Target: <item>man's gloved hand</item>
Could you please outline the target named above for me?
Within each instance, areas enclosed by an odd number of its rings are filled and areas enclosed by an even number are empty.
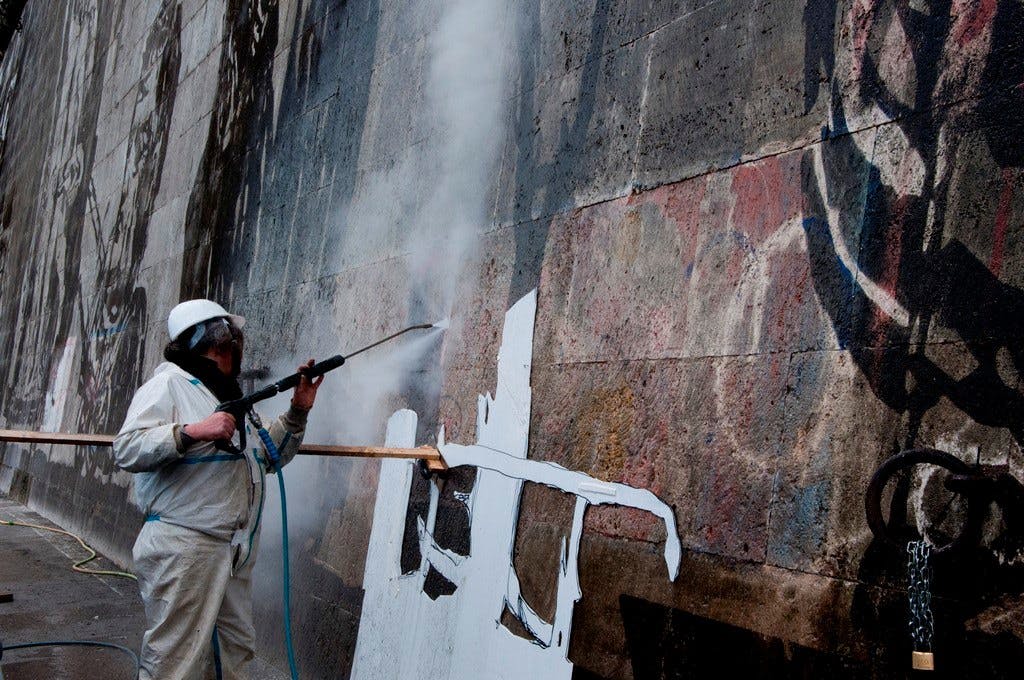
[[[235,432],[236,422],[234,416],[226,412],[215,412],[203,420],[186,425],[182,429],[183,433],[194,440],[207,441],[230,440]]]
[[[309,411],[312,407],[314,403],[318,389],[324,378],[323,374],[311,381],[307,376],[303,375],[299,384],[295,387],[291,401],[292,406],[303,411]],[[313,359],[309,359],[308,362],[298,367],[298,372],[302,372],[305,369],[312,367],[315,363]]]

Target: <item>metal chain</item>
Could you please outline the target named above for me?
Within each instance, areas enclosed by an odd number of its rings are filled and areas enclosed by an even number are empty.
[[[932,571],[930,562],[931,554],[931,546],[924,540],[909,542],[907,546],[908,561],[907,565],[909,610],[909,629],[914,642],[914,651],[931,652],[934,630],[934,623],[931,607],[931,585]]]

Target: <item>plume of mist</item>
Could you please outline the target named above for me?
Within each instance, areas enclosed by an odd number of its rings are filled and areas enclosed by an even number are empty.
[[[422,109],[415,114],[424,130],[385,170],[364,174],[350,203],[338,217],[332,238],[337,272],[371,262],[374,266],[402,268],[407,289],[400,291],[415,319],[389,318],[383,311],[381,320],[393,331],[408,323],[432,322],[459,315],[453,307],[457,282],[463,268],[474,262],[480,234],[491,226],[494,191],[505,134],[504,118],[509,97],[507,47],[512,44],[510,7],[502,0],[452,0],[425,42],[430,56],[424,73]],[[389,413],[409,405],[403,391],[419,390],[421,396],[441,389],[437,350],[444,332],[439,328],[407,336],[360,356],[326,377],[309,420],[305,440],[310,443],[339,443],[349,445],[381,445]],[[300,456],[284,470],[289,497],[289,528],[293,545],[318,539],[325,526],[325,515],[340,504],[356,465],[350,461]],[[279,598],[280,522],[276,483],[269,479],[260,552],[255,581],[257,607],[270,607]],[[310,352],[272,359],[271,374],[276,377],[289,374],[309,356],[325,357],[324,347],[343,350],[331,321],[304,320],[312,327],[295,350]],[[260,406],[260,412],[272,417],[287,408],[288,394]],[[377,137],[402,133],[378,126]],[[402,107],[406,102],[390,102],[389,106]]]
[[[318,392],[315,408],[310,412],[305,437],[306,442],[378,446],[382,444],[386,422],[377,417],[382,413],[390,414],[401,400],[400,392],[403,386],[435,372],[434,367],[424,365],[424,357],[441,343],[443,328],[434,328],[414,331],[352,359],[339,368],[326,374]],[[260,404],[259,411],[275,415],[287,410],[291,394],[290,390]],[[291,362],[282,360],[271,367],[271,373],[276,379],[294,372],[302,360]]]
[[[429,311],[428,316],[441,319],[452,311],[456,282],[464,266],[475,259],[480,233],[490,227],[502,147],[505,139],[505,119],[509,94],[507,48],[511,43],[512,14],[507,4],[498,0],[456,0],[450,3],[426,42],[430,56],[424,73],[422,109],[414,115],[419,122],[409,146],[398,154],[386,170],[367,173],[340,219],[363,242],[402,259],[394,265],[407,267],[409,290]],[[343,262],[351,256],[344,247],[337,255]],[[381,129],[378,135],[401,134],[400,130]],[[391,234],[395,243],[386,242]]]
[[[506,25],[507,11],[505,2],[464,0],[454,4],[443,18],[431,42],[434,57],[430,73],[429,102],[440,124],[432,139],[441,163],[432,192],[428,194],[426,208],[413,224],[409,253],[425,253],[429,250],[417,246],[436,232],[441,232],[448,261],[455,264],[440,291],[450,311],[458,267],[471,259],[478,231],[490,225],[492,214],[488,200],[494,187],[503,139],[504,102],[508,99],[504,77],[507,66],[501,58],[502,30]],[[414,261],[414,273],[425,288],[430,286],[423,279],[439,275],[429,267],[433,259]]]
[[[310,412],[304,439],[309,443],[380,446],[383,441],[386,419],[381,416],[404,406],[401,387],[435,369],[425,365],[422,358],[441,343],[442,328],[414,332],[362,354],[326,375],[319,389],[314,409]],[[324,527],[324,513],[338,505],[345,493],[356,465],[352,459],[298,455],[283,471],[289,495],[289,530],[292,543],[314,534]],[[256,578],[257,591],[266,601],[276,602],[273,594],[278,587],[275,576],[280,568],[281,514],[276,480],[268,477],[261,535],[262,547],[257,570],[268,578]],[[264,417],[265,424],[288,409],[291,394],[290,390],[259,404],[257,408]],[[282,362],[270,367],[275,379],[293,373],[300,362]]]

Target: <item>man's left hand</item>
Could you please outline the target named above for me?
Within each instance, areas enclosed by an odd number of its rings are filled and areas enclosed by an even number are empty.
[[[300,383],[295,387],[291,401],[292,406],[307,411],[311,409],[314,403],[318,389],[324,378],[323,374],[312,380],[304,375],[300,378]],[[309,359],[306,363],[297,367],[300,373],[305,369],[311,368],[315,363],[313,359]]]

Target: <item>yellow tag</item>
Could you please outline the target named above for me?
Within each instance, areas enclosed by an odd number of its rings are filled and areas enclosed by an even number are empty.
[[[934,657],[932,652],[924,652],[912,651],[912,668],[915,670],[934,671]]]

